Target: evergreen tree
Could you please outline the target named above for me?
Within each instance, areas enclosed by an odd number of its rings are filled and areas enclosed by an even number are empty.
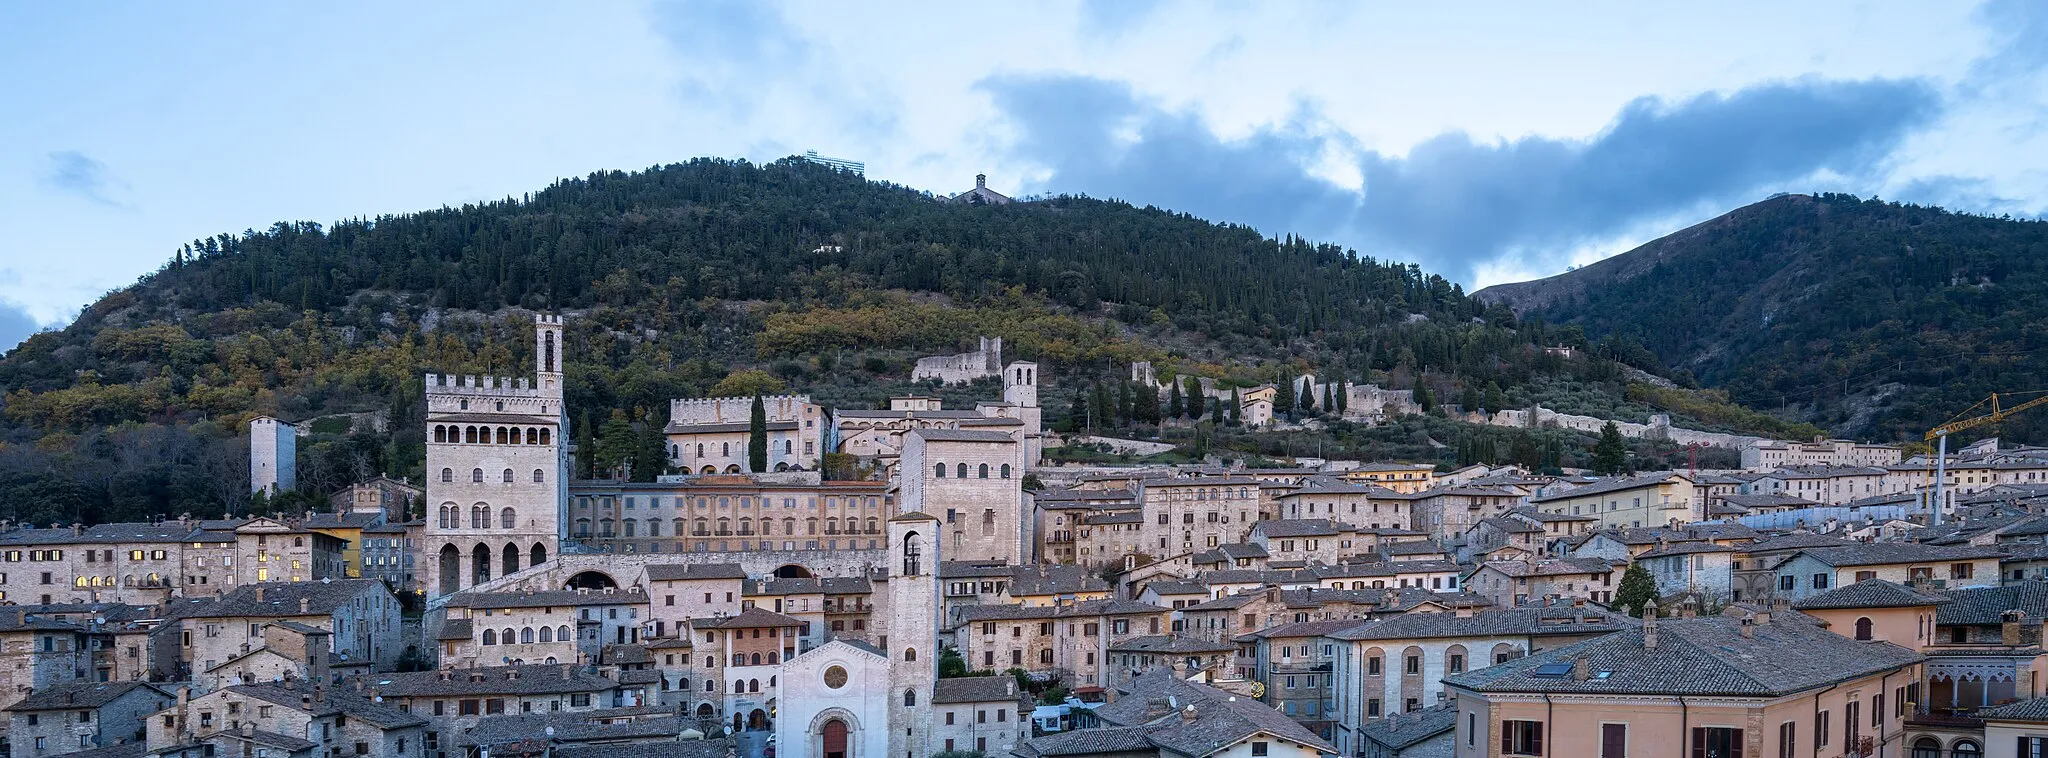
[[[1626,444],[1615,424],[1610,420],[1602,428],[1598,442],[1594,446],[1591,468],[1599,475],[1617,475],[1629,471],[1628,451]]]
[[[1489,413],[1496,413],[1506,409],[1506,400],[1503,392],[1497,383],[1489,381],[1486,386],[1482,401],[1485,411]]]
[[[1348,382],[1340,377],[1336,382],[1337,386],[1335,400],[1335,407],[1337,412],[1340,416],[1348,410]]]
[[[1066,423],[1068,432],[1079,432],[1086,430],[1087,410],[1085,405],[1087,396],[1085,392],[1076,392],[1069,407]]]
[[[1199,378],[1191,375],[1186,378],[1187,416],[1192,421],[1199,421],[1205,413],[1206,396],[1202,393]]]
[[[1432,411],[1434,407],[1434,399],[1427,385],[1418,381],[1412,393],[1413,399],[1424,413]]]
[[[750,471],[757,473],[766,472],[768,465],[769,445],[765,407],[763,396],[757,393],[753,399],[750,412],[748,449],[748,463]]]
[[[593,455],[593,478],[621,478],[629,467],[641,442],[623,410],[614,409],[598,433],[598,438]]]
[[[1184,402],[1181,390],[1181,384],[1177,381],[1170,381],[1169,398],[1167,414],[1168,419],[1176,420],[1184,415]]]
[[[1092,395],[1092,412],[1094,421],[1097,428],[1106,428],[1114,425],[1114,399],[1109,390],[1104,384],[1098,383],[1093,386]]]
[[[1160,410],[1159,399],[1155,388],[1145,385],[1141,385],[1134,391],[1133,408],[1133,418],[1139,422],[1158,425],[1160,419]]]
[[[1324,396],[1321,406],[1326,414],[1336,412],[1335,391],[1335,387],[1334,383],[1326,383],[1324,386]]]
[[[1296,407],[1295,386],[1293,382],[1283,376],[1276,384],[1275,414],[1291,416]]]
[[[1225,415],[1225,406],[1224,402],[1220,400],[1208,403],[1210,410],[1210,421],[1213,426],[1221,426],[1226,422]]]
[[[1242,403],[1239,390],[1233,386],[1230,398],[1230,402],[1228,412],[1228,423],[1233,426],[1242,426],[1241,412]]]
[[[1302,378],[1300,390],[1297,396],[1297,409],[1304,415],[1313,415],[1316,408],[1315,390],[1312,381],[1307,378]]]
[[[1468,382],[1461,390],[1460,403],[1462,410],[1469,413],[1480,411],[1483,400],[1479,390]]]
[[[1614,595],[1615,607],[1638,617],[1646,617],[1646,611],[1654,612],[1661,599],[1656,583],[1644,562],[1638,561],[1630,564],[1620,582]]]
[[[658,476],[668,473],[669,467],[668,446],[662,423],[658,419],[650,417],[642,424],[639,435],[640,443],[636,452],[632,469],[632,482],[654,482]]]
[[[1119,381],[1117,401],[1118,417],[1119,426],[1130,426],[1134,420],[1134,401],[1129,383],[1124,381]]]

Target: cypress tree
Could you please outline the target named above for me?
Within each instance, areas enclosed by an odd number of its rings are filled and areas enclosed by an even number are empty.
[[[758,392],[754,396],[750,411],[748,453],[748,464],[751,471],[755,473],[765,472],[767,468],[769,440],[767,435],[765,406],[763,398]]]
[[[1241,414],[1242,403],[1238,388],[1233,388],[1231,394],[1228,415],[1229,424],[1233,426],[1238,426],[1242,425]]]
[[[1210,411],[1210,420],[1213,425],[1220,426],[1225,423],[1225,409],[1224,404],[1221,400],[1217,400],[1209,403]]]
[[[1434,406],[1434,400],[1432,395],[1426,384],[1418,382],[1415,387],[1413,393],[1413,399],[1424,413],[1430,412]]]
[[[1610,421],[1602,427],[1598,442],[1594,445],[1592,467],[1596,473],[1604,475],[1617,475],[1625,472],[1629,469],[1628,454],[1626,444],[1614,423]]]
[[[1348,382],[1341,378],[1337,380],[1337,387],[1335,399],[1337,413],[1341,415],[1348,410]]]
[[[1301,381],[1300,391],[1297,397],[1297,408],[1305,414],[1312,414],[1316,407],[1314,387],[1310,379],[1304,377]]]
[[[1184,413],[1184,404],[1179,381],[1169,382],[1170,388],[1167,415],[1167,419],[1179,419]]]
[[[1119,426],[1129,426],[1135,419],[1134,400],[1129,383],[1124,381],[1119,381],[1117,403]]]
[[[1291,415],[1295,411],[1295,384],[1283,376],[1276,384],[1276,393],[1275,410],[1276,414]]]
[[[1206,396],[1202,393],[1198,377],[1190,376],[1185,379],[1187,386],[1186,390],[1188,418],[1192,421],[1199,421],[1205,413]]]

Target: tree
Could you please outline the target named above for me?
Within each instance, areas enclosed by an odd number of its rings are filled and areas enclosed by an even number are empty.
[[[639,446],[639,438],[623,410],[614,409],[599,431],[592,458],[592,478],[622,478],[627,472]]]
[[[1180,383],[1174,380],[1170,383],[1167,419],[1178,419],[1184,415],[1184,403]]]
[[[1594,446],[1591,468],[1599,475],[1618,475],[1628,471],[1629,467],[1627,446],[1616,425],[1610,420],[1602,428],[1599,439]]]
[[[1481,393],[1474,385],[1467,383],[1463,388],[1460,395],[1460,404],[1464,412],[1471,413],[1480,412],[1483,401]]]
[[[1335,383],[1326,383],[1324,386],[1324,396],[1321,406],[1326,414],[1336,412],[1335,387]]]
[[[1230,398],[1228,413],[1228,423],[1233,426],[1238,426],[1242,424],[1241,415],[1242,401],[1238,388],[1233,387]]]
[[[950,678],[966,676],[969,670],[968,666],[957,649],[949,646],[942,649],[937,664],[937,677],[942,678]]]
[[[1200,382],[1198,377],[1191,375],[1185,378],[1186,388],[1187,416],[1192,421],[1198,421],[1204,416],[1206,397],[1202,391]]]
[[[1276,414],[1287,415],[1291,416],[1295,409],[1296,404],[1295,391],[1295,386],[1292,381],[1283,376],[1276,384],[1276,397],[1274,410]]]
[[[1134,393],[1133,404],[1133,418],[1141,423],[1156,424],[1160,423],[1160,408],[1159,399],[1155,388],[1149,385],[1140,385]]]
[[[786,391],[787,385],[783,380],[765,371],[753,369],[732,372],[710,389],[710,397],[744,397],[758,395],[774,395]]]
[[[1134,422],[1135,401],[1133,397],[1129,383],[1124,381],[1118,381],[1117,413],[1119,426],[1128,426]]]
[[[1649,572],[1644,562],[1639,561],[1631,564],[1625,572],[1615,593],[1615,606],[1637,617],[1646,617],[1646,611],[1654,612],[1661,598],[1654,579]]]
[[[1303,414],[1313,415],[1316,405],[1314,385],[1309,378],[1302,378],[1300,387],[1300,391],[1297,397],[1297,407]]]
[[[1348,410],[1348,382],[1340,377],[1336,382],[1337,386],[1335,400],[1337,413],[1341,416],[1344,412]]]
[[[1430,412],[1434,407],[1434,399],[1427,385],[1418,381],[1414,388],[1412,395],[1413,399],[1424,413]]]
[[[1219,399],[1209,403],[1210,411],[1210,420],[1213,426],[1221,426],[1226,422],[1225,415],[1225,403]]]
[[[654,482],[658,476],[668,473],[669,465],[667,442],[662,423],[658,419],[651,417],[642,423],[639,435],[640,443],[636,451],[632,473],[632,482]]]
[[[750,471],[757,473],[765,472],[768,466],[769,442],[767,431],[767,419],[763,397],[757,393],[753,399],[750,412],[748,449],[748,463]]]
[[[1489,381],[1486,386],[1482,400],[1483,408],[1489,413],[1496,413],[1506,408],[1506,400],[1503,392],[1497,383]]]

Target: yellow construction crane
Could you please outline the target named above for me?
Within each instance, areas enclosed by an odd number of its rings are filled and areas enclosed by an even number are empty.
[[[1953,417],[1947,422],[1928,431],[1924,439],[1938,442],[1935,483],[1935,501],[1930,510],[1930,523],[1939,523],[1942,509],[1945,504],[1946,439],[1950,434],[1989,424],[1996,423],[2025,410],[2048,403],[2048,389],[2015,393],[1994,393]],[[2008,397],[2015,395],[2040,395],[2015,405],[2005,406],[2000,395]],[[1989,412],[1973,416],[1967,415],[1988,407]]]

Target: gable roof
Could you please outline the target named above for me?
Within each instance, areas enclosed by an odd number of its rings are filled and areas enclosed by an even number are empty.
[[[1941,605],[1951,602],[1948,598],[1925,593],[1882,579],[1869,579],[1839,587],[1801,599],[1791,606],[1799,610],[1912,607]]]
[[[2002,623],[2004,613],[2009,610],[2020,610],[2032,619],[2048,618],[2048,582],[2036,581],[2025,581],[2004,586],[1947,590],[1944,594],[1950,602],[1937,608],[1937,625],[1993,625]]]
[[[167,699],[172,695],[153,685],[140,682],[103,682],[75,681],[41,686],[33,689],[21,700],[5,709],[9,711],[30,711],[99,708],[139,689]]]
[[[1801,553],[1823,564],[1835,567],[1993,558],[2003,557],[2001,552],[1988,548],[1964,547],[1948,547],[1894,542],[1890,543],[1867,543],[1840,547],[1807,549]]]
[[[729,563],[697,564],[678,563],[680,564],[652,564],[644,567],[649,581],[670,581],[708,579],[746,579],[747,575],[739,564]]]
[[[1625,615],[1590,606],[1582,607],[1530,607],[1481,610],[1470,615],[1447,613],[1409,613],[1360,624],[1353,622],[1351,628],[1333,631],[1325,635],[1334,639],[1349,641],[1367,641],[1459,637],[1484,637],[1615,632],[1635,626],[1636,622]]]

